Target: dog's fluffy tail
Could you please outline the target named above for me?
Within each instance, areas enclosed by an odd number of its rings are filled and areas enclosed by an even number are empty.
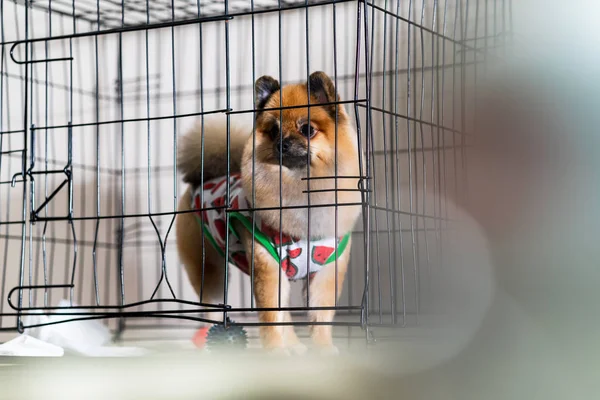
[[[177,168],[182,175],[183,181],[194,186],[200,185],[204,181],[227,175],[227,131],[226,118],[221,119],[205,119],[203,128],[200,122],[180,139],[178,151],[178,163]],[[240,172],[240,168],[243,150],[251,130],[247,130],[230,123],[230,173]],[[204,158],[202,149],[204,146]]]

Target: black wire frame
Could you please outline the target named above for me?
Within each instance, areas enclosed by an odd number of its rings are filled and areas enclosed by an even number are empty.
[[[305,12],[307,74],[311,70],[308,57],[310,12],[329,7],[334,31],[338,20],[336,8],[348,3],[354,10],[356,43],[353,74],[339,74],[336,59],[332,78],[335,82],[350,81],[351,95],[338,102],[354,112],[360,147],[364,155],[357,190],[361,194],[362,228],[354,232],[355,239],[362,237],[362,258],[358,263],[363,270],[362,296],[330,308],[349,317],[329,324],[368,328],[382,326],[405,326],[412,316],[416,321],[421,310],[421,264],[429,272],[430,246],[443,255],[442,232],[450,219],[443,201],[451,190],[445,175],[466,169],[467,128],[466,113],[467,67],[478,68],[488,57],[487,50],[503,43],[509,31],[511,0],[431,0],[433,21],[424,21],[426,2],[407,1],[408,10],[402,10],[402,2],[366,0],[280,1],[267,7],[255,7],[254,0],[246,1],[247,7],[230,9],[231,0],[226,0],[217,11],[207,15],[204,2],[188,3],[182,16],[175,0],[162,9],[163,18],[153,18],[150,2],[105,1],[122,12],[103,18],[101,2],[84,1],[86,7],[96,5],[96,13],[78,10],[78,1],[21,2],[22,36],[12,40],[1,39],[0,120],[0,169],[17,157],[20,165],[0,187],[19,191],[19,216],[0,192],[0,235],[4,242],[2,276],[0,283],[0,330],[21,330],[41,324],[27,324],[24,318],[44,311],[68,317],[59,322],[87,319],[118,319],[117,330],[123,331],[127,319],[150,318],[178,319],[219,324],[228,324],[228,316],[256,314],[258,307],[233,307],[227,304],[207,304],[179,299],[169,280],[166,262],[166,245],[177,211],[177,183],[174,187],[173,210],[152,212],[152,199],[148,197],[148,212],[126,212],[125,186],[129,179],[141,180],[145,173],[150,187],[152,174],[172,174],[176,183],[176,152],[171,167],[150,166],[151,123],[171,122],[175,150],[181,120],[219,114],[253,114],[255,108],[233,108],[232,93],[252,90],[252,82],[234,88],[230,82],[229,34],[235,18],[251,18],[253,35],[257,15],[278,14],[281,47],[282,14],[294,11]],[[202,98],[210,93],[201,86],[184,95],[200,98],[196,112],[179,112],[176,79],[176,27],[197,27],[201,39],[205,24],[221,24],[225,37],[225,107],[206,109]],[[151,295],[134,302],[125,302],[125,262],[123,255],[126,248],[156,247],[156,242],[129,238],[139,232],[135,219],[150,219],[161,251],[159,280]],[[152,102],[169,98],[158,78],[148,72],[148,36],[154,31],[170,36],[172,75],[172,114],[155,116],[150,113]],[[146,76],[129,80],[124,76],[122,35],[139,32],[146,36]],[[148,168],[125,168],[126,125],[141,122],[148,126]],[[102,67],[99,54],[104,36],[117,37],[117,79],[114,90],[103,91],[99,85],[99,71]],[[84,41],[94,51],[95,89],[88,93],[76,87],[75,54]],[[94,174],[96,183],[96,213],[85,213],[88,195],[79,196],[83,214],[75,213],[74,172],[78,168]],[[121,168],[100,167],[100,135],[105,126],[118,131]],[[53,123],[51,92],[57,85],[50,73],[50,65],[60,65],[65,70],[63,88],[67,95],[66,117],[60,123]],[[19,68],[18,79],[22,86],[22,118],[16,125],[2,107],[7,107],[10,62]],[[77,164],[73,158],[75,134],[85,128],[93,129],[96,149],[96,164]],[[73,302],[84,283],[80,270],[86,252],[91,252],[93,278],[91,302],[75,307]],[[114,305],[101,301],[99,275],[102,271],[99,254],[104,248],[116,259],[104,261],[106,274],[118,288]],[[55,284],[51,253],[45,247],[66,244],[70,253],[62,278]],[[145,88],[147,113],[145,117],[126,118],[125,105],[128,98],[138,98],[135,87]],[[16,268],[7,259],[9,243],[20,243],[18,286],[5,287],[7,270]],[[74,96],[86,97],[96,105],[94,118],[76,120]],[[111,196],[110,213],[101,212],[100,182],[111,182],[121,189]],[[55,4],[62,3],[61,16],[72,24],[70,33],[55,34],[52,25]],[[48,32],[37,34],[30,17],[34,6],[48,12]],[[66,157],[55,161],[47,156],[55,135],[63,137]],[[419,198],[419,168],[422,174],[420,183],[427,188],[427,177],[433,179],[434,205],[429,211],[425,193]],[[93,238],[77,238],[76,223],[96,225]],[[52,306],[52,293],[61,289],[72,304],[63,307]],[[402,204],[401,181],[406,174],[409,180],[408,211]],[[413,265],[414,308],[409,306],[408,265]],[[66,237],[46,235],[56,223],[66,224]],[[112,103],[117,117],[101,120],[101,107]],[[303,316],[313,308],[306,306],[276,308]],[[444,104],[445,81],[452,81],[451,105]],[[475,12],[474,37],[469,37],[469,12]],[[43,285],[35,279],[34,266],[42,264]],[[466,182],[455,181],[454,194],[466,192]],[[127,20],[129,12],[145,13],[145,20]],[[60,42],[61,56],[51,56],[49,48]],[[167,217],[165,236],[161,235],[161,217]],[[281,325],[305,325],[311,323],[305,319]],[[426,152],[432,154],[431,170],[427,171]],[[19,135],[22,139],[16,147],[7,141]],[[426,64],[425,45],[430,44],[431,58]],[[448,172],[446,156],[453,159],[453,170]],[[101,224],[107,224],[104,240],[99,235]],[[406,172],[401,162],[403,153],[409,161]],[[36,225],[44,228],[41,236],[33,234]],[[15,317],[15,324],[3,324],[7,317]],[[406,45],[406,61],[398,53]],[[426,119],[426,98],[429,102],[430,116]],[[312,207],[342,207],[336,203]],[[38,144],[43,143],[44,153],[39,155]],[[155,310],[143,309],[148,305],[159,305]],[[150,99],[150,88],[156,86],[155,95]],[[405,123],[405,139],[399,122]],[[406,102],[398,100],[405,91]],[[427,70],[432,82],[425,82]],[[256,79],[253,60],[252,81]],[[5,19],[3,0],[1,20]],[[415,60],[420,49],[420,64]],[[374,67],[381,62],[383,71]],[[116,262],[117,271],[109,272]],[[431,233],[435,243],[428,242]],[[242,322],[251,326],[260,323]]]

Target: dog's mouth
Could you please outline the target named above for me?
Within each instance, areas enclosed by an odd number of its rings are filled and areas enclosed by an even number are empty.
[[[303,156],[286,156],[281,159],[276,159],[276,164],[286,167],[289,169],[294,170],[306,169],[307,165],[307,156],[305,155]]]
[[[309,154],[307,146],[298,140],[289,138],[285,138],[281,141],[276,141],[273,146],[273,152],[274,160],[277,165],[281,165],[293,170],[301,169],[307,167]]]

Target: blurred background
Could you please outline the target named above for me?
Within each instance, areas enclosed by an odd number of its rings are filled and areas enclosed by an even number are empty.
[[[417,141],[417,158],[408,153],[410,136],[420,131],[403,119],[400,137],[406,148],[391,148],[406,163],[404,168],[386,165],[384,156],[379,163],[373,152],[370,159],[375,169],[374,193],[383,194],[386,186],[407,195],[391,209],[408,213],[407,220],[396,220],[417,229],[415,214],[438,213],[452,216],[453,229],[433,229],[431,243],[425,239],[427,232],[425,218],[420,219],[425,234],[412,236],[410,231],[392,241],[371,241],[353,251],[353,274],[343,297],[348,305],[357,304],[365,282],[364,250],[380,251],[380,259],[371,265],[381,266],[382,287],[377,282],[377,268],[370,270],[374,309],[368,310],[375,326],[379,320],[397,327],[380,334],[373,326],[375,341],[367,341],[361,329],[355,346],[337,359],[288,359],[266,358],[258,354],[206,357],[197,353],[165,353],[139,359],[93,361],[76,359],[27,363],[15,366],[15,360],[1,361],[2,396],[7,398],[68,397],[76,398],[113,397],[195,398],[203,394],[208,398],[278,398],[283,397],[336,399],[340,398],[493,399],[537,399],[594,398],[599,392],[599,338],[600,270],[597,240],[600,236],[598,160],[596,153],[600,140],[597,108],[600,104],[598,50],[600,6],[591,1],[462,1],[458,2],[462,22],[467,16],[495,8],[510,9],[510,39],[497,48],[488,40],[483,61],[469,52],[475,67],[467,68],[463,62],[446,82],[456,80],[457,90],[439,91],[443,86],[437,75],[418,72],[412,86],[406,86],[408,71],[401,77],[396,99],[404,99],[397,109],[409,111],[408,118],[428,119],[429,129],[439,116],[444,129],[457,123],[450,136],[459,141],[447,151],[426,152],[427,139]],[[142,153],[128,152],[125,163],[137,159],[132,171],[139,167],[143,178],[127,173],[125,191],[133,190],[136,182],[142,181],[140,198],[128,194],[124,200],[132,214],[148,201],[147,193],[156,195],[150,209],[172,211],[173,186],[179,191],[172,167],[172,136],[163,144],[142,141]],[[146,299],[160,276],[161,251],[152,254],[138,246],[123,252],[133,266],[125,286],[133,298]],[[351,3],[348,16],[339,26],[338,55],[347,54],[347,62],[337,61],[340,76],[344,67],[351,77],[345,90],[343,83],[338,84],[343,98],[353,99],[353,63],[356,47],[350,16],[356,17],[356,3]],[[387,31],[391,37],[403,36],[401,57],[417,54],[410,65],[417,65],[431,53],[432,44],[418,35],[410,24]],[[423,8],[426,21],[433,21],[433,11],[438,10],[436,22],[443,28],[442,1],[402,1],[398,5],[406,17],[420,19]],[[387,66],[382,55],[393,53],[396,42],[389,48],[382,43],[371,48],[382,64],[382,71],[394,71],[390,79],[358,79],[365,94],[367,81],[376,94],[400,74],[395,64]],[[22,259],[18,249],[6,243],[20,243],[21,225],[6,231],[17,236],[15,242],[5,241],[4,266],[7,276]],[[73,245],[66,222],[62,222],[67,240],[51,264],[61,266],[59,274],[68,274],[73,269],[61,267],[72,263]],[[81,215],[110,214],[110,206],[96,207],[96,193],[93,178],[91,189],[78,201],[89,206],[77,208]],[[106,293],[106,300],[119,299],[115,276],[118,259],[112,258],[101,293]],[[247,95],[231,96],[232,104],[241,109],[251,106],[252,71],[239,74],[246,87]],[[305,63],[297,63],[293,46],[284,46],[291,53],[284,58],[290,65],[290,81],[301,80],[306,73]],[[406,260],[405,286],[399,288],[389,281],[390,266],[399,264]],[[322,57],[312,55],[310,69],[333,70],[332,54],[324,51]],[[131,85],[142,89],[140,109],[132,108],[131,118],[145,114],[147,82],[151,82],[151,72],[142,81]],[[85,305],[94,305],[95,292],[92,280],[83,275],[84,288],[78,301]],[[387,120],[373,118],[373,146],[385,154],[384,142],[376,144],[377,133],[389,128]],[[144,242],[146,228],[128,226],[123,241]],[[371,104],[387,112],[395,109],[396,101],[380,93]],[[119,165],[115,178],[101,177],[103,183],[113,179],[117,190],[117,203],[122,202],[123,166]],[[168,189],[155,181],[154,168],[166,161],[165,173]],[[153,266],[150,283],[141,289],[140,272],[148,265]],[[494,24],[462,24],[476,36]],[[110,162],[123,144],[117,144],[116,150],[102,151],[99,163]],[[31,268],[39,263],[38,282],[43,281],[44,257],[32,257]],[[258,74],[279,72],[266,56]],[[184,129],[186,124],[170,121],[155,124],[168,124],[169,135]],[[126,148],[131,149],[148,133],[141,127],[138,140],[128,134]],[[78,254],[78,263],[87,258],[86,265],[78,270],[93,274],[89,266],[92,258],[90,249],[87,255]],[[193,114],[200,106],[178,99],[176,114],[187,106]],[[390,228],[385,224],[387,209],[380,214],[378,233],[388,233]],[[402,171],[402,182],[396,186],[389,184],[392,171]],[[242,60],[229,61],[238,68],[248,56],[240,51],[229,54]],[[21,219],[21,205],[17,202],[7,218]],[[226,97],[207,101],[214,110],[223,107]],[[407,257],[403,258],[389,250],[408,245]],[[100,230],[111,241],[114,230],[102,222]],[[8,179],[19,169],[18,164],[5,176],[7,164],[2,165],[2,180]],[[448,172],[442,180],[432,173],[434,164]],[[325,37],[315,28],[309,31],[314,43]],[[440,242],[444,243],[442,253],[424,248]],[[9,285],[5,276],[1,286],[12,288],[19,279],[18,272]],[[103,118],[121,118],[113,106]],[[173,107],[174,91],[168,88],[167,107]],[[364,125],[367,115],[360,109],[355,118]],[[154,84],[172,87],[172,82],[163,77]],[[88,237],[93,242],[94,222],[88,222]],[[422,254],[427,263],[417,263],[411,254]],[[371,24],[373,31],[385,29],[382,21]],[[442,117],[441,103],[454,110]],[[53,125],[66,124],[70,118],[61,116]],[[325,26],[315,21],[326,15],[315,12],[314,26]],[[119,130],[116,135],[101,135],[102,140],[121,137]],[[6,326],[14,323],[15,315],[4,318]],[[73,134],[73,148],[86,148],[84,141],[77,145]],[[277,40],[277,33],[265,35],[264,40]],[[170,60],[155,52],[153,56],[169,64]],[[177,277],[177,261],[168,266]],[[184,277],[177,289],[186,294]],[[417,42],[409,48],[408,31]],[[88,172],[92,178],[97,175],[97,165]],[[43,304],[43,296],[39,295],[32,303]],[[158,205],[161,192],[169,199]],[[433,107],[428,104],[432,98],[441,100]],[[84,51],[96,45],[92,37]],[[90,130],[92,139],[99,128],[95,125]],[[391,293],[397,291],[397,303],[391,301]],[[425,131],[435,145],[437,136]],[[183,94],[188,85],[177,82]],[[137,91],[123,87],[123,95]],[[223,66],[215,68],[215,76],[222,73]],[[468,131],[468,142],[458,139]],[[135,59],[133,50],[122,52]],[[91,119],[82,113],[79,122]],[[278,28],[262,20],[264,27]],[[95,197],[93,202],[83,201],[89,196]],[[146,68],[143,58],[137,67]],[[107,255],[116,250],[108,245]],[[409,66],[408,58],[398,62]],[[139,50],[134,38],[131,47]],[[112,66],[100,70],[108,74]],[[15,192],[3,184],[2,190]],[[424,304],[423,309],[417,308],[419,300]],[[389,11],[391,4],[380,5]],[[344,28],[353,34],[341,34]],[[408,107],[415,100],[418,107]],[[173,330],[170,324],[164,333]],[[87,60],[104,59],[93,56]],[[448,7],[446,14],[454,16]],[[477,43],[482,46],[485,36]],[[458,95],[463,86],[464,96]]]

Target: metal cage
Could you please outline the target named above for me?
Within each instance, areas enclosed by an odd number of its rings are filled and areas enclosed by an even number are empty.
[[[361,175],[362,216],[354,229],[350,267],[333,325],[372,329],[413,325],[427,312],[428,300],[432,295],[428,281],[436,272],[433,260],[444,256],[441,235],[451,214],[445,199],[464,195],[471,106],[469,92],[493,49],[503,44],[510,29],[510,0],[55,0],[1,0],[0,17],[0,331],[31,328],[28,316],[41,313],[63,315],[62,321],[105,318],[114,330],[197,326],[202,311],[178,261],[172,230],[178,199],[185,187],[175,171],[178,137],[194,123],[214,113],[244,119],[252,127],[254,81],[267,73],[286,83],[305,81],[314,70],[325,70],[334,80],[342,102],[355,123],[364,160]],[[230,268],[227,302],[213,305],[208,320],[224,324],[229,316],[244,325],[258,325],[248,278]],[[291,305],[297,325],[306,325],[307,305],[295,287]]]

